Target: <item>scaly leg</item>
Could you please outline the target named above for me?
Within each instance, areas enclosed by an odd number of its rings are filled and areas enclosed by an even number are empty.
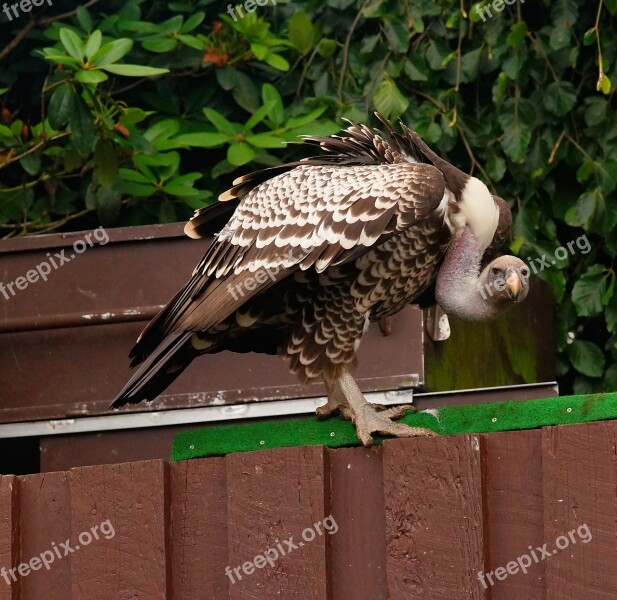
[[[368,403],[349,372],[345,370],[338,378],[331,380],[324,378],[328,395],[328,403],[316,410],[318,418],[326,418],[336,411],[340,413],[341,417],[352,421],[355,425],[357,434],[364,446],[370,446],[374,442],[371,433],[377,433],[399,437],[429,436],[434,435],[432,431],[424,428],[412,427],[391,421],[404,416],[405,410],[414,409],[410,405],[388,408]]]

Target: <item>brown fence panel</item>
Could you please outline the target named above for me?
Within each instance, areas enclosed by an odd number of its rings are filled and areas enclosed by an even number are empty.
[[[330,451],[331,494],[330,507],[339,529],[331,539],[331,559],[330,566],[332,586],[332,600],[347,600],[351,598],[370,598],[374,600],[386,600],[388,596],[386,576],[386,550],[382,455],[382,448],[343,448]]]
[[[478,580],[477,574],[485,569],[484,560],[481,454],[483,442],[477,434],[442,437],[390,440],[384,442],[384,487],[387,545],[387,574],[390,600],[451,600],[455,598],[483,599],[488,597]]]
[[[173,463],[171,467],[171,537],[173,600],[192,600],[205,599],[226,600],[229,596],[228,588],[230,583],[224,571],[228,563],[226,465],[223,457]]]
[[[553,549],[551,558],[546,559],[547,600],[609,600],[617,597],[617,529],[617,424],[613,422],[601,422],[572,426],[544,428],[543,448],[545,515],[545,526],[547,550]]]
[[[107,600],[111,598],[138,600],[164,600],[171,598],[167,556],[166,523],[169,519],[167,492],[168,465],[163,461],[140,462],[77,468],[69,472],[72,521],[71,541],[76,550],[72,555],[72,600]],[[92,532],[92,528],[98,526],[99,539],[86,544],[87,538],[81,532]]]
[[[34,569],[20,581],[21,589],[20,600],[68,600],[71,596],[71,555],[64,557],[64,549],[60,560],[54,550],[52,544],[60,548],[59,543],[68,541],[71,535],[71,517],[70,494],[67,473],[61,472],[20,477],[21,562],[30,564]]]
[[[529,431],[517,431],[483,435],[486,450],[485,457],[485,501],[487,509],[487,573],[491,573],[492,580],[484,578],[484,585],[493,589],[493,597],[502,600],[545,600],[545,585],[544,562],[536,563],[529,553],[529,545],[534,548],[543,544],[545,540],[544,527],[542,465],[542,430]],[[499,578],[495,575],[496,569],[500,569]]]
[[[311,541],[302,538],[305,531],[315,531],[314,523],[322,523],[330,514],[325,491],[329,480],[324,447],[314,446],[270,450],[226,456],[227,472],[229,534],[229,563],[235,582],[230,584],[230,599],[235,600],[277,598],[311,600],[324,600],[327,596],[326,552],[329,535],[323,532]],[[272,565],[254,558],[267,552]]]
[[[19,596],[20,580],[14,581],[10,575],[9,570],[18,566],[19,562],[19,495],[18,478],[14,476],[0,476],[0,570],[0,576],[0,600],[18,600]]]

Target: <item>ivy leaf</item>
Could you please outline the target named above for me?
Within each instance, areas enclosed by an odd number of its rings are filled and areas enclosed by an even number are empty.
[[[507,44],[514,48],[519,47],[522,42],[527,34],[528,30],[526,22],[518,22],[512,26],[511,30],[506,39]]]
[[[508,112],[503,114],[499,117],[499,122],[503,129],[504,134],[501,143],[503,150],[514,163],[523,163],[525,160],[528,146],[531,139],[532,132],[530,127],[525,124],[513,114]]]
[[[429,70],[427,65],[423,58],[418,54],[413,54],[406,62],[405,60],[404,70],[407,76],[413,81],[428,81]]]
[[[568,82],[561,81],[552,83],[547,86],[544,95],[544,105],[550,112],[557,116],[561,117],[568,113],[575,106],[577,98],[574,86]]]
[[[589,377],[600,377],[604,374],[605,356],[601,349],[594,343],[587,341],[575,340],[569,347],[569,357],[573,365],[578,372]]]
[[[388,78],[383,80],[378,86],[373,98],[374,105],[378,112],[382,113],[387,118],[397,118],[407,109],[409,102],[402,94],[394,81]]]
[[[588,268],[587,270],[574,285],[572,292],[572,300],[578,316],[594,316],[600,314],[603,309],[603,297],[607,291],[607,278],[605,269],[602,265],[596,264]]]

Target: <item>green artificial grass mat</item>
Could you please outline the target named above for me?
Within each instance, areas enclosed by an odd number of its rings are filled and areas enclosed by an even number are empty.
[[[411,426],[428,428],[442,435],[469,433],[486,433],[513,430],[533,429],[544,426],[581,423],[617,418],[617,393],[567,396],[523,401],[511,401],[458,406],[451,406],[415,413],[409,412],[399,421]],[[311,445],[322,445],[334,448],[360,445],[352,424],[336,416],[321,422],[315,418],[295,419],[280,421],[262,421],[246,424],[230,424],[187,431],[176,436],[173,443],[172,460],[176,461],[209,456],[220,456],[232,453],[274,448]],[[384,438],[375,434],[375,443],[379,444]]]

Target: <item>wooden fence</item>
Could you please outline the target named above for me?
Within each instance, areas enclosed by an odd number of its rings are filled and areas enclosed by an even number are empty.
[[[617,428],[613,421],[529,431],[389,441],[374,449],[289,448],[172,463],[153,461],[76,468],[69,471],[20,477],[4,476],[0,483],[0,594],[0,600],[269,600],[273,598],[311,600],[378,600],[383,599],[588,600],[617,598]],[[533,550],[540,559],[544,543],[551,555],[522,573],[503,575],[508,564]],[[285,555],[260,568],[243,565],[269,549],[285,549]],[[494,571],[504,568],[494,586],[483,587],[477,573]],[[49,569],[32,559],[52,550],[57,555]],[[328,517],[331,532],[315,533],[315,525]],[[593,538],[586,542],[576,534],[585,524]]]

